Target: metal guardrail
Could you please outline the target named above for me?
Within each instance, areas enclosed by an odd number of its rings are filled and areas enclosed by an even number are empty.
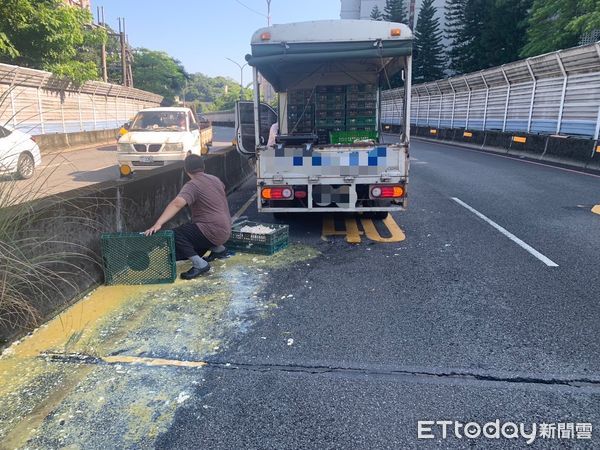
[[[478,130],[518,131],[531,133],[573,135],[598,139],[600,132],[600,42],[593,44],[559,51],[469,74],[412,86],[411,125],[441,128],[461,128]],[[401,88],[383,92],[381,122],[388,125],[400,125],[403,97]]]
[[[92,131],[117,128],[141,109],[160,105],[162,96],[133,88],[95,81],[87,82],[80,86],[75,85],[48,72],[4,64],[0,64],[0,95],[7,93],[0,107],[0,124],[7,124],[31,134],[65,133],[84,131]]]

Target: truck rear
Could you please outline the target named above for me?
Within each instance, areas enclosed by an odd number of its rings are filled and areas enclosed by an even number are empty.
[[[356,211],[381,215],[406,208],[409,161],[409,128],[412,34],[406,25],[387,22],[337,20],[278,25],[258,30],[252,38],[252,54],[246,58],[254,70],[254,102],[239,102],[236,113],[236,132],[239,152],[256,158],[258,209],[265,212],[311,212]],[[401,80],[405,90],[405,101],[400,106],[403,125],[400,134],[383,138],[379,121],[381,88],[391,86],[392,80]],[[265,104],[260,104],[260,87],[266,80],[277,92],[277,111]]]

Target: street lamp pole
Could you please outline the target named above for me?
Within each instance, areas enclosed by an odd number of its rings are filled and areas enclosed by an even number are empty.
[[[270,15],[271,9],[271,1],[273,0],[266,0],[267,4],[267,23],[270,28],[271,24],[271,13]]]
[[[240,100],[244,100],[243,89],[244,91],[243,82],[243,69],[249,64],[247,63],[243,64],[245,65],[241,65],[233,59],[226,57],[226,59],[238,66],[240,69]]]

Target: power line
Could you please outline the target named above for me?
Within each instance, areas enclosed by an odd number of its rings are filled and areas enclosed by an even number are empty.
[[[235,0],[237,3],[249,10],[263,17],[268,18],[268,16],[246,5],[239,0]]]

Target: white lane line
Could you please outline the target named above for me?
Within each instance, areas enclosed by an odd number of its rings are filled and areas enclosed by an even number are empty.
[[[468,210],[489,224],[518,245],[534,256],[545,264],[550,267],[558,267],[558,264],[557,264],[520,239],[484,215],[456,197],[451,197],[454,201]]]
[[[237,213],[236,212],[232,218],[232,222],[238,219],[247,209],[254,201],[256,199],[257,195],[255,192],[252,197],[239,209]]]

